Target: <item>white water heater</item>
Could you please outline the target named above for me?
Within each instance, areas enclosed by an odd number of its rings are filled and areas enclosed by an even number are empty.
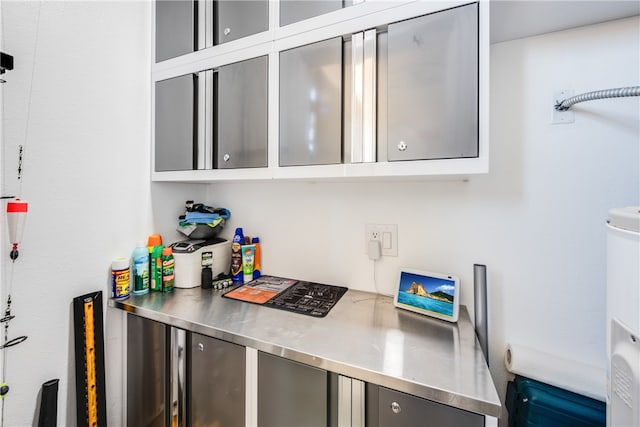
[[[607,425],[615,427],[622,426],[640,426],[640,207],[610,209],[607,224],[607,340],[608,350]]]

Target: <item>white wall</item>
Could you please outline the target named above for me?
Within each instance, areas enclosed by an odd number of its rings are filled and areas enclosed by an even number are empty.
[[[10,324],[9,336],[28,335],[28,341],[8,350],[6,380],[12,389],[4,401],[4,423],[8,426],[30,426],[37,422],[36,406],[41,383],[59,377],[58,406],[58,425],[75,425],[75,387],[72,298],[103,289],[103,301],[106,306],[108,272],[112,257],[129,255],[136,239],[146,236],[152,227],[148,162],[150,4],[145,2],[15,2],[2,0],[2,50],[15,56],[15,69],[5,74],[3,103],[5,132],[3,136],[3,194],[19,194],[29,202],[29,211],[19,257],[12,270],[7,256],[2,259],[5,269],[1,303],[4,310],[8,286],[12,287],[12,312],[16,317]],[[105,345],[116,350],[106,356],[111,371],[121,372],[122,367],[114,357],[121,354],[121,316],[108,315],[105,320]],[[109,411],[113,421],[121,416],[120,389],[119,375],[108,379]],[[17,145],[25,146],[22,185],[17,184]],[[5,218],[2,222],[2,245],[7,246]],[[39,28],[36,47],[36,27],[40,5]]]
[[[491,137],[490,174],[473,178],[468,182],[415,182],[211,184],[208,202],[232,209],[232,220],[225,232],[230,237],[235,226],[242,225],[246,234],[262,237],[263,272],[332,283],[375,292],[373,264],[365,255],[364,228],[366,223],[399,224],[399,257],[381,259],[375,268],[379,293],[391,293],[400,265],[458,275],[462,279],[463,304],[473,307],[473,263],[482,263],[488,266],[490,364],[500,394],[503,399],[507,376],[502,359],[506,342],[515,342],[605,369],[605,341],[605,224],[608,208],[640,204],[639,98],[596,101],[575,106],[575,123],[570,125],[550,125],[554,90],[573,89],[576,93],[639,84],[640,45],[638,35],[638,17],[493,45],[491,63]]]
[[[60,378],[58,396],[58,425],[75,425],[76,415],[74,336],[72,298],[97,290],[103,290],[106,361],[107,417],[111,425],[123,425],[123,312],[106,308],[110,290],[108,285],[110,262],[116,256],[129,256],[137,241],[154,232],[161,232],[169,241],[179,238],[174,229],[175,219],[186,199],[197,198],[204,193],[204,186],[172,184],[155,185],[149,182],[150,132],[150,69],[151,5],[149,1],[100,2],[40,2],[2,0],[2,50],[15,56],[15,69],[2,76],[8,81],[3,87],[3,194],[17,194],[29,202],[29,211],[19,258],[13,267],[13,280],[8,255],[3,258],[2,310],[5,305],[7,291],[12,288],[12,313],[17,317],[11,322],[9,336],[28,335],[28,341],[8,350],[6,380],[12,389],[4,401],[4,421],[6,426],[31,426],[38,417],[36,410],[42,383],[53,378]],[[25,147],[22,185],[16,180],[18,144]],[[7,246],[6,228],[2,225],[3,246]]]
[[[29,335],[27,342],[9,350],[7,382],[13,387],[5,402],[5,425],[32,425],[39,386],[48,379],[60,378],[58,425],[75,424],[75,386],[71,298],[106,286],[109,261],[115,256],[128,254],[137,240],[156,230],[172,241],[179,236],[172,230],[184,200],[192,198],[232,209],[233,218],[225,231],[229,236],[236,225],[263,239],[264,272],[333,283],[373,292],[373,264],[364,254],[364,223],[397,223],[399,228],[399,258],[384,258],[375,266],[379,292],[389,293],[400,265],[458,274],[463,282],[463,304],[472,305],[472,263],[486,263],[489,271],[491,365],[500,394],[504,397],[505,373],[502,366],[504,343],[510,340],[554,350],[558,355],[604,367],[605,222],[608,207],[640,204],[638,99],[596,101],[576,107],[576,124],[549,126],[552,91],[567,88],[583,91],[638,84],[638,18],[492,45],[491,120],[491,173],[468,182],[260,183],[196,185],[148,184],[150,3],[144,2],[42,2],[22,191],[31,208],[13,280],[14,319],[9,335]],[[24,142],[38,2],[3,2],[2,49],[16,56],[16,69],[5,75],[4,193],[17,192],[15,148]],[[121,419],[121,315],[107,309],[106,319],[109,421],[116,426]]]

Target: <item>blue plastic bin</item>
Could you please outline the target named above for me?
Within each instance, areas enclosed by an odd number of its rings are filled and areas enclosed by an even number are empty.
[[[508,383],[506,395],[506,405],[509,415],[509,427],[593,427],[606,425],[606,403],[559,388],[517,375],[514,380]]]

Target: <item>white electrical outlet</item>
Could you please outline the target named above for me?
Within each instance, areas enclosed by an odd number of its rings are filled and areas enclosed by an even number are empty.
[[[365,253],[368,253],[369,243],[371,240],[380,242],[381,256],[398,256],[398,233],[397,224],[367,224],[365,227]]]

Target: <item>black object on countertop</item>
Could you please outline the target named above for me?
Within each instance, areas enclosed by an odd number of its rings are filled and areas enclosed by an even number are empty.
[[[203,267],[201,273],[201,285],[202,289],[211,289],[212,287],[213,277],[213,273],[211,267],[206,266],[208,267]]]
[[[265,303],[264,305],[275,308],[316,317],[325,317],[332,308],[346,292],[349,288],[303,281],[299,281]]]

